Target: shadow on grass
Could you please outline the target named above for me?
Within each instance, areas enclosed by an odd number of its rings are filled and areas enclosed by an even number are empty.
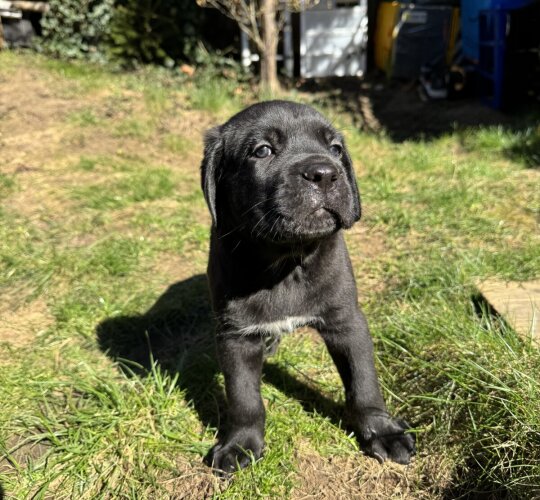
[[[290,397],[296,399],[307,413],[317,413],[330,419],[331,422],[337,426],[342,426],[343,406],[335,401],[323,395],[316,389],[306,383],[299,380],[273,362],[266,362],[264,368],[263,375],[264,381],[272,385],[279,390]]]
[[[540,129],[537,129],[537,134],[521,134],[514,144],[506,150],[504,152],[505,155],[512,160],[521,162],[522,163],[529,168],[540,169]]]
[[[442,500],[507,500],[519,498],[512,494],[509,489],[503,486],[487,482],[478,484],[478,465],[471,458],[470,463],[470,470],[466,465],[454,472],[455,477],[460,477],[460,484],[456,486],[450,486],[443,491],[441,496]]]
[[[487,317],[492,318],[501,319],[501,316],[499,314],[485,298],[481,293],[477,292],[471,294],[470,299],[475,313],[479,319]]]
[[[316,79],[308,79],[299,87],[300,91],[316,96],[326,109],[333,113],[337,110],[342,113],[349,115],[355,127],[366,131],[384,135],[397,144],[406,141],[429,141],[453,133],[457,130],[472,131],[488,127],[500,127],[517,136],[516,143],[502,153],[510,159],[521,162],[530,168],[537,168],[540,164],[540,135],[526,132],[538,127],[539,117],[534,100],[527,100],[514,106],[507,113],[493,109],[482,103],[480,98],[468,96],[456,99],[426,100],[421,99],[418,92],[418,85],[414,82],[389,81],[386,77],[376,73],[370,73],[363,79],[351,77]]]
[[[109,318],[97,326],[97,337],[100,348],[111,358],[130,368],[125,372],[143,375],[150,369],[152,360],[156,361],[162,370],[172,376],[178,374],[178,386],[185,391],[187,400],[192,402],[203,425],[223,430],[219,416],[225,414],[225,394],[218,378],[219,368],[215,353],[213,314],[211,310],[206,277],[201,274],[171,285],[144,314]],[[299,400],[307,412],[317,412],[331,419],[338,426],[340,422],[341,406],[292,376],[274,363],[265,363],[264,380],[290,396]]]
[[[201,421],[206,426],[220,428],[219,415],[224,406],[225,400],[223,390],[217,379],[219,369],[215,354],[212,313],[208,294],[206,277],[201,274],[171,285],[144,314],[109,318],[97,326],[97,336],[100,348],[111,358],[122,363],[139,374],[144,376],[154,359],[163,371],[172,376],[178,374],[178,386],[185,391],[187,401],[192,401]]]

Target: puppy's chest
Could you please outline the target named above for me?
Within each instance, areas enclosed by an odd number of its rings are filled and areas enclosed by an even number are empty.
[[[273,336],[273,337],[292,332],[298,328],[304,326],[311,325],[320,319],[316,316],[286,316],[273,321],[248,324],[239,328],[238,333],[242,335],[256,334],[268,336]]]
[[[299,283],[294,280],[284,282],[270,290],[261,290],[253,295],[229,302],[227,317],[229,325],[233,326],[233,330],[242,335],[256,334],[274,336],[292,332],[300,327],[313,324],[320,321],[320,317],[318,305],[312,298],[308,287],[303,283]]]

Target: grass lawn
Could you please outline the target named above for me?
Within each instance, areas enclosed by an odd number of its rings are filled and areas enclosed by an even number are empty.
[[[0,483],[7,498],[348,498],[540,498],[540,351],[487,312],[475,293],[475,280],[492,276],[520,280],[540,276],[540,210],[539,127],[514,132],[498,127],[461,130],[430,140],[393,143],[388,137],[358,132],[348,114],[325,108],[321,97],[293,92],[289,98],[317,102],[346,136],[355,163],[367,215],[347,236],[362,303],[375,339],[378,369],[390,410],[413,423],[419,452],[411,466],[383,465],[363,456],[356,442],[340,425],[343,396],[340,382],[327,351],[312,330],[305,329],[285,338],[277,355],[266,362],[262,394],[268,409],[265,458],[227,482],[216,480],[200,462],[215,439],[224,395],[212,349],[212,321],[204,279],[210,219],[198,184],[202,133],[255,99],[247,86],[202,74],[192,80],[153,68],[127,74],[48,60],[33,54],[0,53]]]

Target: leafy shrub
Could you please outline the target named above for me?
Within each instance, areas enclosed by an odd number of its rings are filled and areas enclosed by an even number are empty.
[[[196,41],[199,37],[203,10],[190,0],[50,0],[50,11],[42,18],[42,31],[43,35],[39,48],[43,51],[56,57],[89,60],[93,62],[103,62],[112,59],[124,65],[134,65],[138,63],[156,63],[171,66],[177,61],[193,57]]]
[[[202,10],[192,0],[117,0],[115,10],[110,29],[110,51],[114,57],[124,62],[131,63],[141,62],[146,63],[152,62],[172,66],[175,61],[185,59],[192,55],[201,25]]]
[[[107,59],[105,42],[108,36],[113,10],[114,0],[49,0],[49,12],[45,14],[41,22],[43,36],[39,46],[41,50],[53,56],[74,59],[83,59],[95,62],[103,62]]]

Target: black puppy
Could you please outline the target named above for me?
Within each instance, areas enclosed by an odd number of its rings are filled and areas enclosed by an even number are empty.
[[[389,459],[406,465],[415,451],[413,435],[406,433],[407,424],[388,415],[380,390],[374,365],[372,342],[364,316],[358,308],[356,286],[348,253],[341,230],[349,228],[360,219],[361,211],[359,194],[351,161],[342,137],[321,114],[308,106],[286,101],[270,101],[251,106],[207,133],[202,168],[202,187],[213,219],[208,272],[213,307],[217,320],[217,350],[225,381],[229,409],[227,434],[207,455],[207,462],[216,469],[229,472],[249,464],[251,453],[257,460],[263,453],[265,413],[260,391],[260,382],[266,341],[304,325],[311,325],[319,331],[336,365],[345,387],[347,420],[355,431],[366,453],[382,461]]]

